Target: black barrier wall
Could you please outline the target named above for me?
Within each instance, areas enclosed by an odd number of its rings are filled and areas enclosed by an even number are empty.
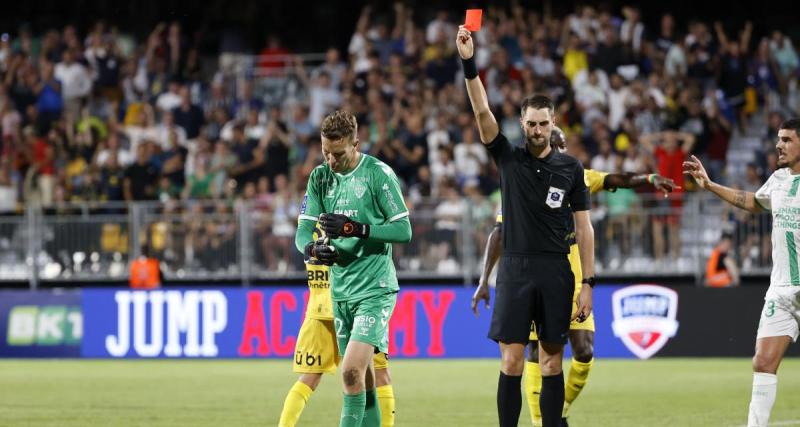
[[[712,288],[674,287],[679,295],[678,313],[679,329],[675,337],[671,339],[656,357],[674,356],[689,357],[753,357],[758,323],[767,287]],[[795,343],[790,346],[786,356],[800,356],[800,344]]]

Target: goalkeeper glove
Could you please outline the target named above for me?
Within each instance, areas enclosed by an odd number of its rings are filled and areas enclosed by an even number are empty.
[[[339,214],[324,213],[320,215],[319,220],[321,228],[325,231],[326,235],[332,238],[343,237],[350,237],[367,238],[369,235],[369,225],[360,223],[352,220],[346,216]]]
[[[318,240],[307,243],[305,247],[304,252],[307,258],[314,258],[320,261],[322,264],[330,266],[334,264],[338,258],[339,254],[335,247],[329,245],[322,239],[318,239]]]

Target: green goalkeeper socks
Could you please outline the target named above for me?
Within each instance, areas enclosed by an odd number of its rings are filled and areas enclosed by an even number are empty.
[[[381,427],[381,414],[380,407],[378,403],[377,394],[375,389],[367,390],[365,394],[365,409],[363,421],[361,425],[363,427]]]
[[[343,398],[343,404],[339,427],[361,427],[365,413],[366,399],[366,392],[362,392],[357,394],[351,395],[345,394]]]

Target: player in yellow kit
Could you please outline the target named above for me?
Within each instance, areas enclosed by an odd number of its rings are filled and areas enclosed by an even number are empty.
[[[573,320],[570,324],[569,339],[573,356],[569,373],[565,385],[565,401],[562,416],[562,426],[568,425],[566,420],[570,406],[580,393],[585,385],[593,363],[593,345],[595,326],[593,312],[586,318]],[[619,188],[631,188],[649,184],[662,191],[666,194],[677,188],[672,180],[656,174],[612,174],[588,169],[584,169],[584,180],[591,193],[597,193],[604,190],[613,191]],[[528,353],[525,374],[525,392],[534,426],[541,426],[541,416],[538,399],[541,383],[541,371],[538,364],[538,337],[532,324],[529,340]],[[487,306],[489,301],[488,279],[502,252],[502,211],[497,215],[495,227],[488,238],[484,268],[476,291],[472,300],[472,308],[477,315],[477,305],[480,300],[484,300]],[[573,300],[573,312],[577,309],[576,299],[580,292],[582,285],[579,278],[583,277],[581,270],[581,264],[574,232],[568,236],[571,241],[568,257],[575,280],[575,290]],[[554,127],[551,136],[551,144],[562,152],[566,150],[566,139],[561,129]]]
[[[329,267],[315,258],[307,258],[305,262],[308,277],[309,297],[305,318],[298,334],[293,362],[293,371],[300,374],[300,377],[287,394],[279,422],[279,427],[292,427],[296,425],[308,400],[321,381],[322,374],[334,374],[340,361],[334,327],[333,312],[330,290]],[[394,426],[395,403],[388,366],[388,356],[384,353],[377,353],[373,359],[375,369],[378,400],[382,416],[381,427]],[[323,234],[317,223],[314,234],[315,241]]]

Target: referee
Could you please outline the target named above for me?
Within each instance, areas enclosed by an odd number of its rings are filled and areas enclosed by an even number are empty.
[[[589,217],[590,201],[582,166],[577,160],[550,147],[550,137],[554,124],[554,105],[548,97],[540,95],[532,96],[522,101],[520,122],[526,138],[526,147],[515,148],[499,131],[498,125],[491,111],[473,59],[473,44],[470,32],[461,25],[456,42],[463,64],[467,90],[478,125],[481,140],[494,158],[501,175],[502,211],[504,216],[503,253],[498,270],[496,296],[489,337],[500,344],[501,366],[497,394],[497,404],[500,427],[517,426],[521,407],[520,384],[524,366],[524,350],[529,336],[531,321],[535,322],[539,339],[539,363],[543,374],[540,401],[543,427],[559,427],[564,399],[564,382],[561,365],[571,319],[574,279],[568,260],[570,226],[574,223],[585,283],[578,297],[575,318],[582,321],[591,313],[594,266],[594,233]]]

